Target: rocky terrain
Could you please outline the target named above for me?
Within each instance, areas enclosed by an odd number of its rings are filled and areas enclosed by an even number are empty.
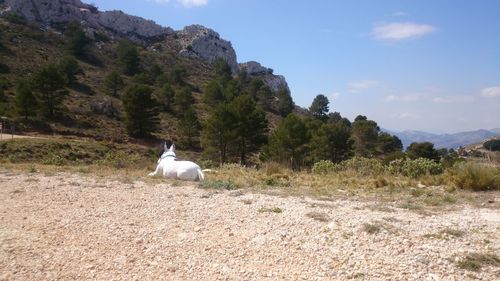
[[[231,44],[231,43],[221,38],[217,32],[200,25],[191,25],[178,32],[178,36],[183,47],[179,54],[186,56],[205,59],[212,64],[217,58],[224,58],[231,68],[234,74],[238,71],[238,69],[236,53]]]
[[[181,47],[179,55],[192,58],[198,58],[212,64],[218,58],[222,58],[228,63],[235,74],[243,67],[247,67],[250,75],[260,76],[269,87],[275,92],[282,87],[289,89],[284,76],[276,75],[256,62],[250,62],[238,65],[236,52],[229,41],[225,40],[215,31],[200,25],[190,25],[179,31],[175,31],[171,28],[161,26],[150,20],[126,14],[120,11],[100,11],[92,5],[83,3],[79,0],[31,0],[27,1],[7,0],[3,3],[5,7],[1,13],[15,12],[32,22],[36,22],[46,27],[53,27],[57,28],[71,21],[79,21],[86,30],[89,37],[95,37],[96,32],[102,32],[113,38],[125,38],[146,46],[163,41],[168,37],[176,41]],[[267,70],[262,73],[261,69]]]
[[[0,280],[273,280],[342,280],[351,279],[382,280],[464,280],[468,279],[493,280],[500,275],[499,267],[484,265],[476,272],[459,267],[460,261],[470,253],[499,254],[500,214],[498,210],[463,206],[456,210],[425,215],[392,205],[341,199],[318,201],[310,198],[282,197],[238,191],[203,190],[194,186],[158,180],[122,178],[60,173],[47,174],[35,173],[26,174],[2,169],[0,175]]]
[[[11,0],[6,0],[5,4],[7,7],[6,12],[12,11],[24,16],[27,20],[40,23],[47,26],[62,24],[72,21],[78,21],[88,28],[93,29],[89,31],[100,30],[108,31],[113,35],[127,37],[132,40],[138,42],[142,42],[156,38],[160,38],[173,33],[173,29],[160,26],[152,21],[138,17],[127,15],[120,11],[112,11],[100,12],[93,5],[85,4],[78,0],[59,0],[55,1],[43,0],[31,0],[27,1]]]

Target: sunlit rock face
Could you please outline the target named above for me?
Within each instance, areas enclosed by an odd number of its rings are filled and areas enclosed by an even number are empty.
[[[122,37],[126,37],[135,42],[140,43],[174,33],[171,28],[163,27],[149,20],[134,16],[128,15],[120,11],[111,11],[101,12],[95,7],[91,5],[85,4],[78,0],[6,0],[5,4],[7,7],[8,11],[15,12],[23,16],[29,21],[39,22],[44,25],[51,26],[66,23],[72,21],[78,21],[86,28],[104,31],[113,35]]]
[[[212,63],[219,58],[224,59],[229,65],[233,73],[237,73],[238,67],[236,53],[232,46],[231,42],[222,39],[218,33],[210,29],[200,25],[190,25],[177,33],[178,37],[183,48],[180,52],[181,55],[191,57],[200,58]]]
[[[275,92],[282,88],[289,90],[288,85],[284,76],[280,75],[274,75],[272,69],[263,66],[259,63],[254,61],[250,61],[245,63],[241,63],[238,65],[240,71],[246,71],[247,75],[253,76],[260,77],[264,82],[271,90]]]

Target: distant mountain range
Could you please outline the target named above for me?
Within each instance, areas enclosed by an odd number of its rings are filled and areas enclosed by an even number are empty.
[[[486,139],[500,135],[500,128],[497,128],[488,130],[482,129],[471,131],[461,132],[450,134],[435,134],[421,131],[411,130],[407,130],[399,132],[383,129],[382,130],[400,138],[405,148],[409,146],[413,142],[430,142],[434,144],[436,148],[457,148],[461,146],[464,146],[479,142]]]

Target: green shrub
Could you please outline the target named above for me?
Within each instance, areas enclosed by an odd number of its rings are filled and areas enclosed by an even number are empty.
[[[201,159],[203,160],[199,160],[199,166],[203,169],[208,169],[215,168],[217,166],[212,160],[206,159]]]
[[[284,210],[278,207],[272,207],[266,208],[268,207],[263,207],[256,210],[260,213],[282,213],[283,211]]]
[[[23,16],[18,14],[15,12],[8,12],[3,15],[4,18],[11,23],[15,24],[19,24],[22,25],[26,24],[26,20]]]
[[[423,158],[419,158],[412,160],[398,159],[390,162],[387,167],[387,171],[394,175],[401,175],[410,177],[415,178],[428,174],[435,175],[439,174],[443,172],[443,168],[441,164],[429,159]]]
[[[139,162],[141,157],[138,155],[134,153],[129,153],[125,151],[109,151],[104,157],[104,159],[100,160],[97,161],[97,164],[105,166],[111,166],[118,169],[121,169],[134,166],[135,165]]]
[[[235,190],[239,188],[236,184],[231,181],[213,180],[206,180],[201,182],[200,181],[199,187],[203,189],[218,189],[231,190]]]
[[[459,163],[458,165],[454,166],[452,170],[453,180],[457,187],[475,191],[500,190],[500,169],[497,167],[490,166],[483,164],[468,162],[464,163]]]
[[[484,143],[483,146],[484,148],[489,150],[492,151],[500,151],[500,139],[493,139],[495,140],[490,140]]]
[[[0,73],[5,74],[10,72],[10,68],[7,65],[0,62]],[[1,47],[0,45],[0,49],[1,51]]]
[[[339,170],[339,166],[331,161],[329,160],[321,160],[321,161],[314,163],[312,170],[313,173],[320,174],[326,174],[335,172]]]
[[[42,163],[48,165],[62,166],[67,164],[67,160],[63,157],[61,155],[51,154],[53,155],[49,155],[47,158],[43,159]]]
[[[379,160],[375,159],[366,158],[360,157],[354,157],[344,161],[339,164],[339,170],[346,171],[353,171],[358,173],[362,175],[378,175],[384,173],[385,169],[383,165]]]
[[[277,174],[273,174],[275,175],[271,175],[265,178],[264,183],[268,186],[274,186],[285,187],[289,187],[291,184],[289,177],[287,175]]]
[[[496,266],[496,267],[500,266],[500,259],[494,254],[489,254],[473,252],[468,254],[457,262],[458,267],[471,271],[475,271],[476,272],[480,271],[483,266]]]

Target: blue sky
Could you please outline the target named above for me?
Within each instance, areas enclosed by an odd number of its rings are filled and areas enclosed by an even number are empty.
[[[127,13],[143,17],[178,30],[189,24],[201,24],[217,31],[223,38],[232,42],[240,62],[255,60],[285,76],[291,89],[293,98],[298,105],[308,107],[316,95],[323,94],[330,98],[330,109],[352,119],[359,114],[366,115],[383,127],[394,130],[414,129],[435,132],[453,132],[483,128],[487,129],[500,127],[500,1],[494,0],[469,1],[459,0],[340,1],[318,0],[312,1],[256,0],[95,0],[92,2],[102,10],[120,9]]]

